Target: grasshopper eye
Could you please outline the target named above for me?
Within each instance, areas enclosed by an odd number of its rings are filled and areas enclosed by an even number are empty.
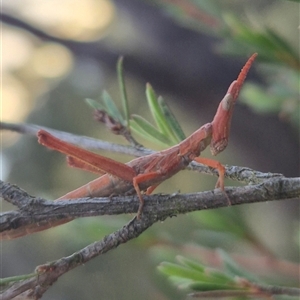
[[[230,110],[234,104],[234,98],[232,94],[229,93],[225,95],[220,104],[221,104],[223,110],[226,111],[230,111]]]

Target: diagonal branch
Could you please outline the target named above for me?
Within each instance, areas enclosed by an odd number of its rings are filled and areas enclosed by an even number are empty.
[[[68,201],[64,200],[50,201],[33,197],[17,187],[0,181],[0,195],[7,201],[19,207],[19,211],[11,211],[0,214],[0,231],[2,238],[13,233],[17,230],[30,230],[30,226],[41,226],[59,220],[63,221],[71,218],[75,218],[104,215],[115,215],[125,213],[136,213],[139,203],[137,196],[121,196],[109,198],[85,198]],[[228,206],[228,201],[224,194],[217,190],[188,194],[158,195],[144,196],[145,201],[144,216],[151,214],[155,215],[160,219],[164,219],[168,217],[189,212],[206,209],[211,209]],[[274,178],[260,184],[233,188],[226,188],[226,192],[230,200],[232,205],[236,205],[276,200],[282,200],[300,198],[300,178]]]
[[[118,230],[113,233],[106,236],[101,240],[93,243],[89,245],[69,256],[47,264],[38,266],[36,269],[36,276],[26,280],[12,284],[2,295],[2,300],[11,299],[16,296],[22,294],[22,297],[28,297],[28,299],[39,299],[60,276],[73,269],[86,263],[92,259],[107,252],[132,239],[137,237],[154,223],[158,220],[159,216],[154,214],[149,214],[139,221],[135,218]]]
[[[54,136],[62,140],[82,147],[87,149],[94,150],[104,150],[136,156],[142,156],[155,152],[149,149],[141,148],[134,148],[134,147],[117,144],[112,143],[105,141],[84,136],[77,135],[66,132],[53,129],[43,126],[33,124],[15,123],[0,122],[0,130],[7,130],[29,135],[36,136],[38,131],[42,129],[50,133]]]
[[[36,267],[36,277],[14,283],[3,292],[2,299],[10,299],[21,294],[31,299],[39,299],[58,278],[67,272],[89,261],[93,258],[103,254],[137,237],[157,221],[163,220],[175,214],[180,214],[197,210],[227,206],[227,198],[221,193],[213,191],[199,193],[183,195],[178,194],[145,196],[145,202],[144,213],[140,221],[135,218],[120,229],[106,236],[101,240],[91,244],[71,255],[50,263]],[[44,219],[49,220],[53,218],[78,217],[120,213],[125,211],[127,213],[134,212],[138,207],[138,200],[134,197],[114,197],[112,201],[107,198],[97,198],[91,199],[85,198],[72,201],[49,201],[32,197],[18,187],[0,181],[1,196],[6,200],[18,206],[20,211],[7,212],[1,215],[1,230],[10,228],[10,222],[12,222],[12,228],[26,222],[40,221]],[[274,200],[282,200],[294,198],[300,198],[300,178],[275,178],[257,185],[225,189],[233,205]]]

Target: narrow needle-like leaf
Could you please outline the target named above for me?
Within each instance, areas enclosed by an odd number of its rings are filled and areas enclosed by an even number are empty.
[[[130,124],[131,128],[141,135],[144,136],[146,135],[150,140],[162,143],[163,145],[168,146],[170,145],[170,141],[167,136],[166,136],[160,132],[150,123],[145,119],[142,117],[138,115],[132,115],[131,117]]]
[[[105,111],[106,109],[104,105],[92,99],[88,98],[85,99],[85,100],[89,106],[93,108],[93,109],[100,110],[101,110]]]
[[[129,125],[129,108],[127,95],[124,77],[123,70],[123,57],[120,57],[117,64],[117,70],[119,85],[123,107],[127,129],[130,130]]]
[[[37,276],[38,276],[38,273],[32,273],[28,274],[16,276],[3,278],[0,279],[0,287],[2,287],[9,284],[30,278]]]
[[[186,138],[186,137],[180,125],[176,119],[174,115],[170,109],[167,104],[161,96],[158,97],[158,102],[165,117],[165,118],[173,132],[174,138],[175,138],[177,143],[178,143]]]
[[[108,92],[104,90],[102,94],[102,99],[104,104],[106,108],[105,110],[110,116],[124,125],[124,120],[121,114],[115,104]]]
[[[148,83],[146,86],[146,95],[149,107],[153,117],[161,133],[162,133],[170,138],[174,144],[176,143],[172,137],[173,137],[172,129],[170,127],[158,102],[157,97],[151,85]]]

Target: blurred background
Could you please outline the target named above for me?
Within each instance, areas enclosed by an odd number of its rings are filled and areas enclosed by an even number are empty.
[[[85,103],[84,98],[98,99],[104,89],[120,104],[120,97],[116,75],[116,64],[119,56],[124,55],[125,76],[131,112],[150,118],[145,96],[145,85],[149,81],[156,92],[164,97],[188,135],[204,124],[212,120],[218,104],[250,55],[256,51],[260,55],[251,70],[234,114],[229,146],[217,159],[223,164],[245,166],[264,172],[281,173],[288,177],[299,176],[299,4],[292,1],[200,1],[76,0],[44,1],[30,0],[14,1],[2,0],[2,89],[1,118],[3,122],[31,123],[124,144],[122,137],[115,136],[93,120],[91,109]],[[44,299],[155,299],[185,299],[186,291],[180,291],[169,283],[157,270],[157,266],[162,260],[175,258],[179,253],[219,267],[218,260],[205,261],[218,248],[225,249],[228,253],[246,258],[264,257],[271,252],[277,260],[299,262],[299,201],[290,201],[255,204],[209,212],[199,212],[173,218],[154,226],[137,239],[116,249],[65,275],[45,294]],[[3,131],[1,135],[1,179],[16,184],[32,195],[54,199],[96,177],[90,174],[68,168],[62,155],[50,151],[39,145],[34,137]],[[2,258],[1,267],[2,277],[31,273],[37,265],[69,255],[88,244],[121,227],[134,216],[117,216],[76,220],[66,225],[16,240],[3,242],[1,246]],[[214,188],[216,178],[184,171],[162,184],[156,192],[171,193],[179,190],[183,193],[200,191]],[[269,281],[294,285],[300,280],[295,276],[255,269]],[[101,153],[124,163],[132,157],[107,153]],[[143,145],[159,151],[163,148],[136,136]],[[2,200],[2,211],[14,209]],[[233,229],[241,226],[244,230],[242,235]],[[217,221],[224,216],[223,228]],[[227,181],[225,185],[237,185],[237,182]],[[203,155],[210,157],[210,153],[206,150]]]

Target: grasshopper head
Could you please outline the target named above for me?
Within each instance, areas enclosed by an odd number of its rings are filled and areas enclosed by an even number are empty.
[[[232,82],[225,96],[220,103],[216,114],[211,124],[212,126],[212,136],[210,148],[213,155],[216,155],[225,149],[228,143],[231,122],[234,105],[238,97],[241,88],[249,70],[257,55],[255,52],[248,60],[242,69],[237,79]]]

